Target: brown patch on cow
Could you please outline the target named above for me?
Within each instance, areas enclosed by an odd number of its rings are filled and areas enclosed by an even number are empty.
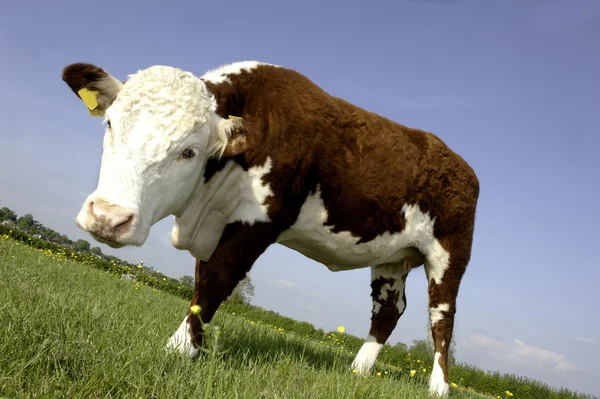
[[[400,291],[393,289],[396,279],[392,278],[378,277],[371,282],[373,306],[377,302],[380,306],[378,311],[373,310],[371,321],[371,326],[369,334],[374,337],[379,344],[384,344],[394,329],[401,315],[398,308],[398,304],[400,297]],[[402,293],[405,300],[404,289]],[[387,284],[390,288],[384,288]]]
[[[84,63],[74,63],[65,67],[62,72],[62,79],[79,98],[78,91],[86,87],[89,91],[98,91],[97,102],[98,104],[97,109],[103,112],[110,106],[116,97],[116,93],[107,92],[106,82],[113,78],[103,69],[92,64]]]
[[[203,330],[199,318],[205,323],[210,322],[221,303],[231,294],[236,286],[246,275],[256,260],[276,238],[274,232],[269,223],[256,223],[252,225],[238,222],[227,225],[218,246],[208,262],[201,262],[196,259],[195,282],[195,287],[190,307],[198,304],[201,308],[199,315],[194,315],[188,312],[194,345],[198,348],[202,343]]]

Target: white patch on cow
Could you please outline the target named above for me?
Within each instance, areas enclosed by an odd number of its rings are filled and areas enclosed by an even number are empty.
[[[449,385],[444,379],[444,374],[439,362],[441,355],[439,352],[436,352],[434,358],[434,362],[432,371],[430,377],[429,386],[429,390],[431,394],[436,394],[440,397],[449,394]]]
[[[430,218],[429,214],[421,212],[417,205],[404,204],[401,210],[406,220],[405,230],[395,233],[385,232],[369,242],[358,243],[360,238],[346,231],[335,233],[331,231],[333,226],[325,225],[328,214],[320,194],[320,186],[315,192],[307,198],[294,225],[279,236],[277,242],[327,266],[331,271],[348,270],[392,263],[398,263],[405,258],[413,257],[416,249],[427,258],[431,257],[435,260],[442,259],[449,259],[449,255],[441,246],[433,234],[435,219]],[[438,261],[432,275],[435,280],[440,282],[445,270]],[[423,265],[422,261],[413,266]]]
[[[272,165],[271,159],[267,158],[264,165],[252,167],[245,171],[233,161],[228,162],[223,169],[215,173],[208,182],[201,181],[196,186],[181,213],[177,214],[174,219],[174,226],[171,233],[171,241],[176,248],[188,250],[193,256],[202,261],[207,261],[214,251],[227,224],[235,222],[242,222],[250,224],[269,221],[268,210],[265,201],[273,193],[269,184],[263,181],[263,177],[270,172]]]
[[[231,82],[228,77],[230,75],[239,74],[243,71],[249,72],[259,66],[264,65],[269,65],[276,66],[274,65],[257,61],[243,61],[221,66],[217,68],[211,70],[202,75],[201,79],[208,81],[212,83],[217,84],[224,82],[232,83]]]
[[[265,204],[266,198],[273,195],[269,184],[263,181],[263,177],[267,175],[271,170],[272,164],[271,158],[269,156],[264,165],[249,168],[240,185],[241,190],[239,204],[229,218],[229,223],[237,221],[245,222],[251,224],[260,221],[265,222],[269,221],[267,206]]]
[[[357,374],[364,374],[370,372],[383,346],[382,344],[377,343],[375,337],[369,335],[358,352],[352,364],[352,369],[357,371]]]
[[[191,327],[187,324],[188,316],[186,315],[179,327],[175,332],[170,338],[166,346],[166,351],[175,351],[179,352],[183,355],[193,357],[198,353],[198,349],[193,346],[191,339]]]
[[[445,304],[439,304],[437,307],[429,309],[430,315],[430,321],[432,326],[433,326],[438,322],[444,319],[444,315],[443,312],[448,312],[449,308],[449,304],[447,303],[443,303]]]
[[[398,300],[396,304],[398,310],[401,315],[403,313],[406,305],[403,299],[403,295],[405,283],[402,277],[409,272],[402,262],[401,264],[387,265],[380,265],[371,268],[371,282],[379,278],[383,278],[387,280],[392,279],[394,280],[392,285],[387,281],[381,286],[379,295],[375,298],[373,298],[373,306],[372,313],[375,314],[379,313],[381,306],[377,299],[382,302],[386,301],[388,298],[388,291],[398,292]]]

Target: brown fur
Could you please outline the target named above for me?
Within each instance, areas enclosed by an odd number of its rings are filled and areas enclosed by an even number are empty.
[[[103,69],[91,64],[83,63],[76,63],[69,65],[63,69],[62,76],[63,81],[67,84],[74,93],[79,96],[78,91],[84,88],[86,88],[91,91],[98,91],[97,102],[98,104],[97,109],[103,112],[110,106],[116,97],[113,95],[105,92],[99,84],[101,82],[109,77],[109,74]]]

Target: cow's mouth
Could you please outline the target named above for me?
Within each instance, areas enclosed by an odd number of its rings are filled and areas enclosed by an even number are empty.
[[[93,233],[91,233],[92,237],[97,241],[105,244],[112,248],[116,249],[124,247],[126,244],[121,243],[105,238]]]

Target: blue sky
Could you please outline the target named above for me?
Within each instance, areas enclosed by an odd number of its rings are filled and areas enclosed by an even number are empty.
[[[526,375],[557,385],[600,395],[600,305],[600,256],[598,251],[600,144],[600,2],[596,0],[548,0],[512,1],[426,0],[375,2],[246,2],[145,1],[142,6],[120,1],[86,2],[63,1],[58,5],[23,0],[4,5],[0,18],[0,206],[8,206],[21,214],[31,211],[39,221],[74,238],[90,238],[75,227],[74,218],[85,196],[95,188],[101,152],[102,133],[101,118],[92,118],[60,78],[61,68],[79,60],[100,65],[119,78],[155,64],[175,65],[200,75],[207,70],[232,61],[259,60],[297,69],[332,94],[407,125],[434,132],[471,163],[480,178],[481,190],[472,260],[459,294],[455,336],[459,359],[489,369]],[[256,287],[255,303],[329,330],[342,323],[349,333],[365,337],[370,324],[369,270],[335,273],[281,246],[273,246],[258,260],[251,274]],[[171,247],[167,236],[173,221],[169,217],[156,225],[145,247],[114,251],[100,244],[103,250],[134,262],[144,258],[167,276],[193,275],[193,258]],[[408,308],[391,338],[391,343],[423,338],[427,325],[426,279],[421,268],[409,275],[407,291]]]

